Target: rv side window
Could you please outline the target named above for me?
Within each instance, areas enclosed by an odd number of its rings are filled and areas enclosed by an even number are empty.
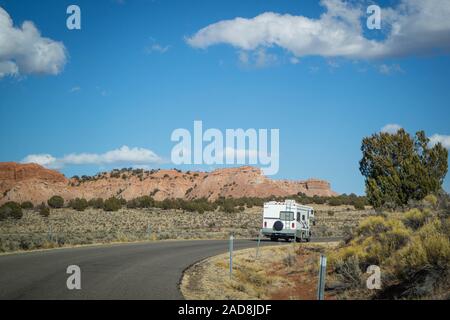
[[[285,211],[281,211],[280,214],[280,220],[289,221],[295,220],[294,219],[294,213],[292,212]]]
[[[302,215],[302,221],[305,221],[305,215]]]
[[[297,216],[297,221],[300,222],[300,214],[298,211]]]

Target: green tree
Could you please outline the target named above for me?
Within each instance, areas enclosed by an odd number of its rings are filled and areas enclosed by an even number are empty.
[[[122,206],[121,200],[117,198],[113,197],[110,198],[104,201],[104,205],[103,207],[104,211],[118,211]]]
[[[366,190],[369,203],[375,207],[393,207],[406,205],[409,200],[421,200],[430,193],[438,192],[441,188],[444,179],[448,169],[448,151],[439,143],[431,147],[429,145],[429,140],[423,131],[418,131],[413,139],[405,130],[401,129],[396,134],[385,133],[379,133],[363,139],[361,150],[364,156],[360,162],[360,171],[365,178]]]
[[[21,203],[21,208],[24,209],[33,209],[34,207],[33,203],[29,201],[26,201]]]
[[[41,216],[44,217],[49,217],[50,213],[50,209],[46,206],[44,202],[41,203],[41,204],[36,207],[36,209]]]
[[[75,199],[70,201],[70,207],[75,210],[78,211],[84,211],[89,205],[86,199],[82,198],[77,198]]]
[[[103,208],[104,204],[104,202],[102,198],[94,198],[89,200],[88,203],[89,206],[95,209],[98,209]]]
[[[23,214],[22,209],[18,203],[10,201],[11,202],[7,202],[0,207],[0,220],[3,220],[7,218],[20,219],[22,218]]]
[[[60,196],[53,196],[47,201],[48,205],[52,208],[62,208],[64,205],[64,199]]]

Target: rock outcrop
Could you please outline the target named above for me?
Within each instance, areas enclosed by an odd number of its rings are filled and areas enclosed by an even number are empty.
[[[97,175],[88,179],[68,179],[59,172],[47,169],[35,164],[21,164],[9,162],[0,164],[0,204],[9,201],[31,201],[36,204],[45,201],[54,195],[59,195],[68,200],[78,197],[89,199],[100,197],[105,198],[113,196],[121,197],[128,200],[145,195],[151,195],[157,200],[162,200],[166,198],[181,198],[185,199],[206,198],[212,201],[222,196],[239,198],[244,196],[253,197],[288,196],[301,192],[307,195],[332,196],[337,194],[331,190],[330,184],[326,181],[314,179],[303,181],[273,180],[264,176],[258,168],[246,166],[245,167],[220,169],[210,172],[182,172],[178,170],[163,170],[141,171],[137,170],[119,171],[114,171]]]

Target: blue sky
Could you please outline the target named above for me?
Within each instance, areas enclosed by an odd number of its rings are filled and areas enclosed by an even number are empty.
[[[424,129],[429,136],[437,134],[444,140],[450,133],[450,92],[448,88],[450,77],[449,39],[426,33],[390,39],[389,30],[362,30],[365,39],[386,40],[386,46],[354,50],[349,53],[332,55],[327,53],[346,47],[348,43],[337,43],[338,48],[299,43],[294,45],[283,41],[267,44],[267,37],[245,38],[252,32],[259,32],[261,24],[252,19],[266,12],[281,14],[272,18],[284,24],[287,15],[318,19],[330,8],[313,1],[278,0],[274,1],[127,1],[5,1],[0,0],[0,6],[13,20],[16,30],[25,21],[31,21],[43,37],[62,43],[65,48],[63,63],[51,71],[33,66],[24,67],[19,63],[15,73],[0,77],[0,97],[1,135],[0,161],[22,161],[26,156],[48,154],[57,159],[69,154],[102,154],[125,146],[150,150],[166,161],[146,164],[150,167],[171,168],[170,155],[174,143],[169,140],[173,130],[179,128],[193,129],[193,120],[202,120],[205,128],[258,128],[280,128],[280,169],[275,178],[302,179],[313,177],[329,180],[337,192],[363,194],[365,182],[359,172],[360,146],[362,138],[379,131],[387,124],[398,124],[411,133]],[[93,161],[80,165],[69,163],[59,169],[68,176],[95,173],[102,170],[133,165],[134,163],[114,163],[100,164]],[[67,30],[66,25],[66,7],[76,3],[81,9],[81,30]],[[243,34],[226,33],[215,24],[220,21],[233,21],[225,28],[239,27],[236,17],[242,17],[255,24],[252,30],[243,29]],[[381,7],[395,8],[399,1],[378,1]],[[184,166],[183,169],[212,169],[207,166]],[[9,59],[0,46],[0,61]],[[201,29],[211,25],[207,35],[199,33]],[[450,191],[450,181],[446,178],[445,189]],[[350,48],[360,45],[350,41]],[[420,37],[432,40],[419,42]]]

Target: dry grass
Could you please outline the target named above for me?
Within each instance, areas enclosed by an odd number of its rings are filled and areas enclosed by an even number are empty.
[[[353,206],[343,205],[339,206],[319,205],[311,205],[314,207],[316,214],[316,225],[313,229],[313,236],[319,237],[326,236],[344,236],[345,233],[356,228],[361,220],[375,213],[373,209],[369,208],[362,210],[355,210]]]
[[[234,213],[206,212],[202,214],[185,212],[178,210],[144,209],[122,209],[116,212],[104,212],[103,210],[91,209],[82,212],[66,209],[52,209],[50,216],[46,218],[33,211],[28,210],[24,212],[23,218],[19,220],[8,220],[0,222],[0,252],[48,248],[98,243],[126,242],[148,240],[183,239],[226,239],[232,230],[237,238],[248,238],[256,236],[260,227],[261,215],[257,208],[249,209],[245,212]]]
[[[180,287],[184,297],[190,300],[264,300],[315,299],[317,282],[317,263],[320,252],[337,245],[335,242],[327,244],[304,244],[278,245],[260,248],[258,260],[256,256],[256,248],[248,249],[235,252],[233,263],[233,275],[231,279],[229,273],[229,254],[224,254],[207,259],[198,263],[186,270]]]
[[[405,213],[371,217],[364,220],[356,230],[351,240],[332,254],[330,259],[333,276],[339,282],[348,285],[348,289],[343,292],[337,292],[341,298],[356,299],[448,299],[450,284],[450,246],[449,233],[450,219],[427,209],[413,209]],[[382,271],[382,288],[378,291],[368,291],[365,285],[368,275],[364,273],[369,265],[378,265]]]
[[[232,231],[239,238],[253,238],[257,236],[262,222],[262,208],[254,207],[238,213],[227,213],[219,211],[200,213],[177,210],[164,210],[156,208],[146,209],[131,209],[125,208],[115,212],[106,212],[102,210],[89,208],[81,212],[66,208],[62,209],[52,209],[49,217],[44,217],[31,210],[25,210],[22,219],[18,220],[9,219],[0,222],[0,252],[8,252],[91,244],[174,239],[226,239]],[[370,214],[370,210],[356,211],[350,206],[331,207],[326,205],[315,205],[317,216],[317,225],[313,229],[313,236],[339,236],[344,233],[345,229],[358,224],[359,220]],[[334,211],[333,217],[329,215],[328,211]]]

